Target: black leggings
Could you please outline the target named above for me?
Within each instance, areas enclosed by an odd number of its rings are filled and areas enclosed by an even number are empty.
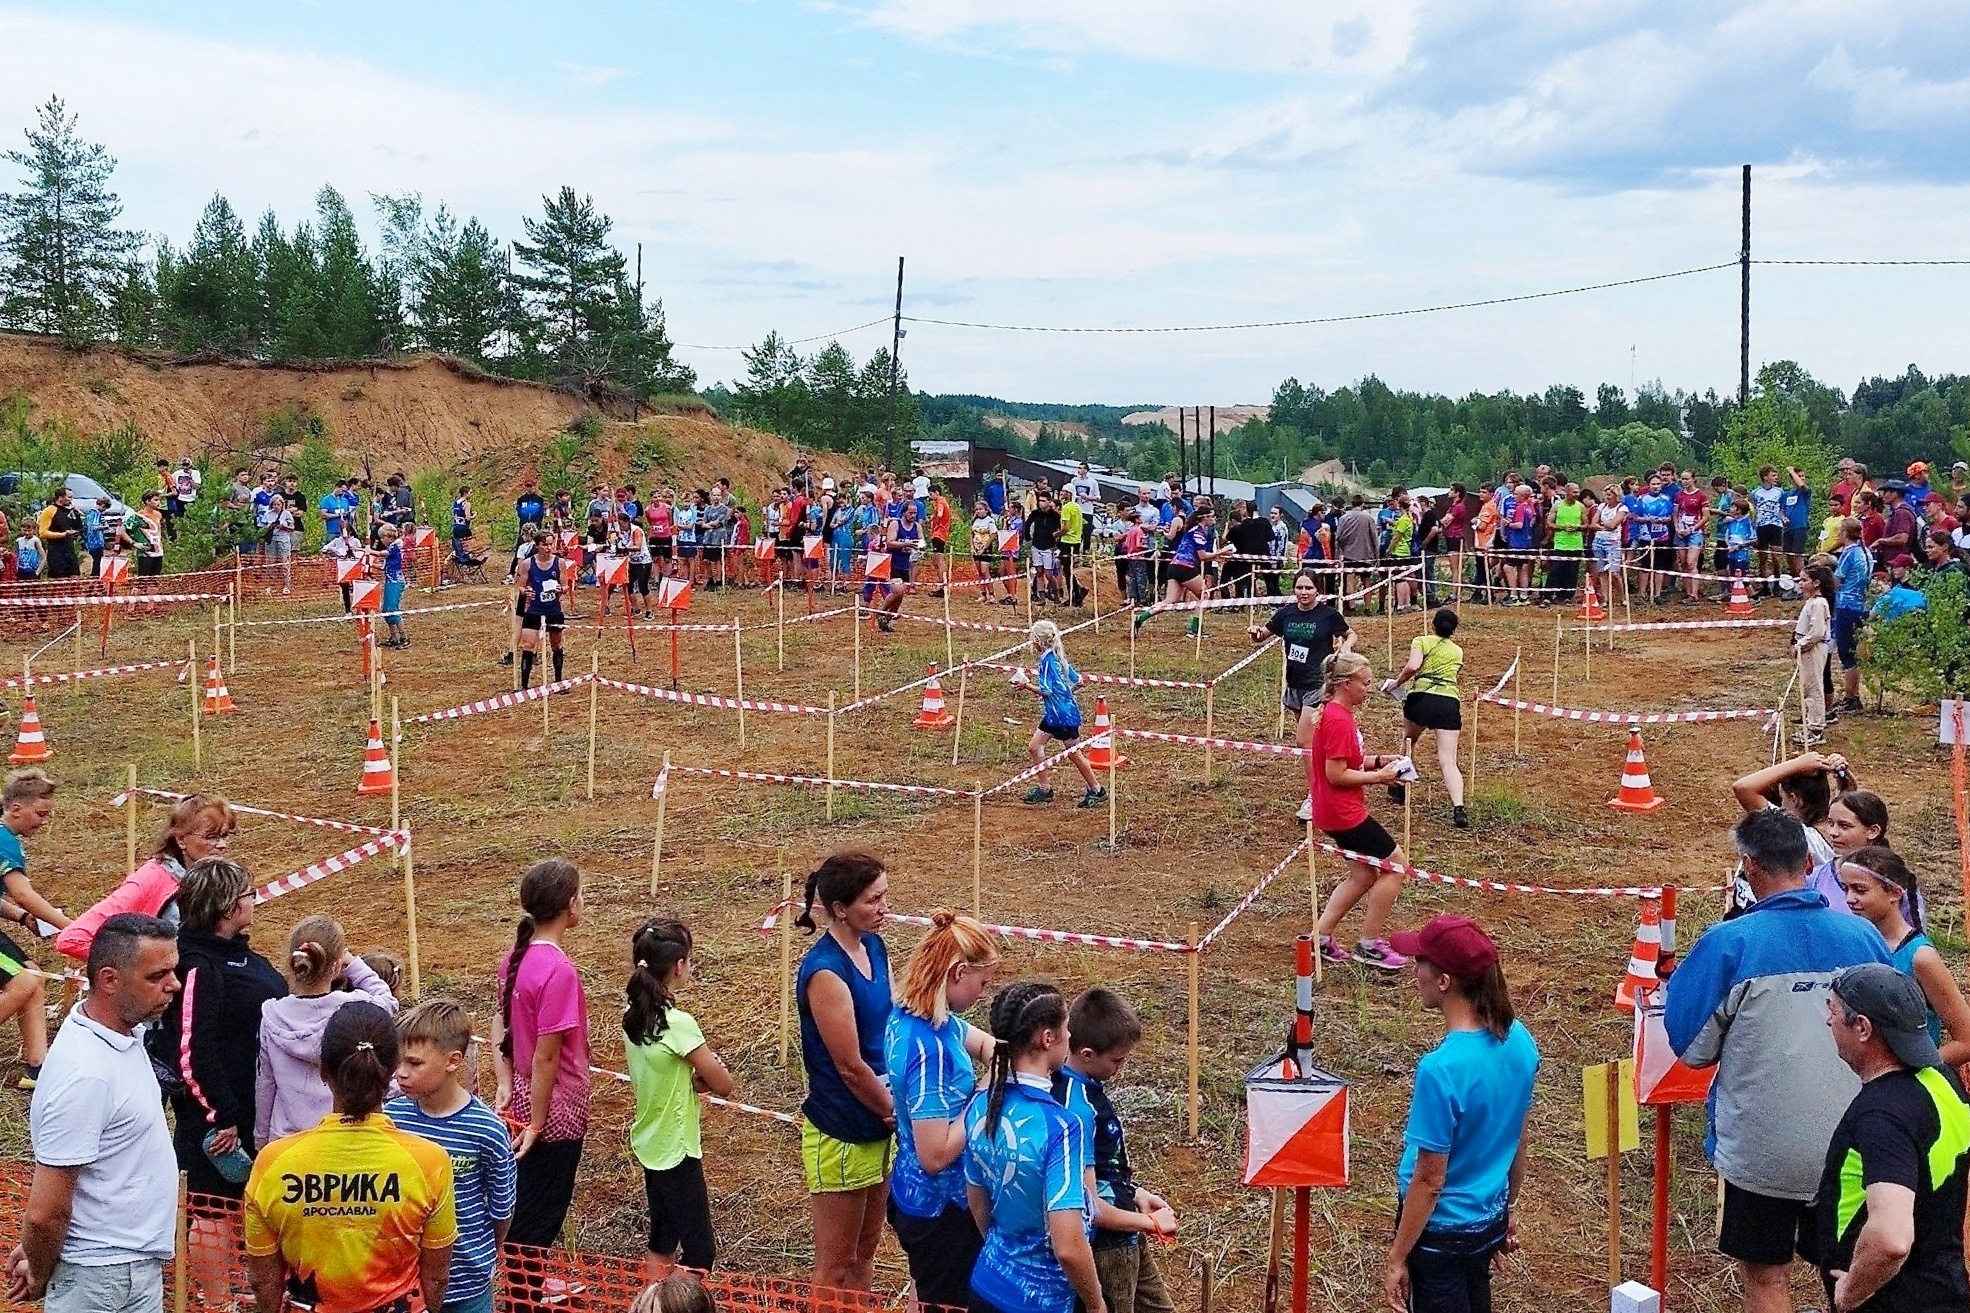
[[[512,1243],[547,1248],[558,1240],[570,1206],[583,1146],[582,1139],[561,1141],[539,1140],[518,1164],[515,1207],[507,1239]]]
[[[646,599],[649,595],[652,572],[652,563],[638,563],[631,561],[628,567],[627,593],[632,594],[641,593]]]

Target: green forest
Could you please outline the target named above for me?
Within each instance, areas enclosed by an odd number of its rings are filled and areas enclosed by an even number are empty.
[[[82,136],[77,115],[53,97],[5,158],[19,176],[0,198],[0,328],[89,343],[298,363],[442,352],[494,373],[564,386],[600,405],[649,403],[696,387],[694,372],[674,358],[660,299],[651,296],[595,199],[566,185],[545,196],[510,240],[417,195],[371,197],[378,240],[372,250],[346,197],[324,185],[309,217],[287,226],[270,210],[250,224],[225,195],[213,195],[181,241],[125,229],[109,149]],[[1849,393],[1784,360],[1763,367],[1751,403],[1648,384],[1633,391],[1602,383],[1590,397],[1575,386],[1450,396],[1397,389],[1374,376],[1333,387],[1287,378],[1272,388],[1270,415],[1219,437],[1214,472],[1259,482],[1296,477],[1307,465],[1338,458],[1364,484],[1482,482],[1511,467],[1547,464],[1573,474],[1632,471],[1667,460],[1731,473],[1770,460],[1826,469],[1835,453],[1852,454],[1879,471],[1970,455],[1970,377],[1918,370],[1858,381]],[[1082,458],[1148,475],[1177,469],[1175,434],[1160,426],[1128,427],[1120,419],[1138,406],[1028,403],[981,395],[917,393],[884,347],[860,362],[837,341],[810,351],[774,332],[743,353],[740,376],[701,394],[720,413],[814,449],[880,454],[888,437],[972,440],[1042,457]],[[1038,436],[1024,439],[993,420],[1038,420]]]

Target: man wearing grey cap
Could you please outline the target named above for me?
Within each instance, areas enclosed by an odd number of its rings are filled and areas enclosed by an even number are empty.
[[[1846,968],[1833,976],[1826,1020],[1839,1056],[1863,1082],[1832,1135],[1817,1198],[1816,1259],[1832,1308],[1837,1313],[1963,1308],[1970,1304],[1963,1249],[1966,1173],[1970,1171],[1970,1110],[1955,1074],[1946,1069],[1928,1032],[1926,1001],[1917,982],[1888,965],[1868,964]]]

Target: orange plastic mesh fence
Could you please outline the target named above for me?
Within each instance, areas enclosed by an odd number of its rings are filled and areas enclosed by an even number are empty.
[[[630,1257],[508,1245],[503,1252],[496,1304],[513,1313],[625,1313],[646,1282],[642,1255]],[[241,1242],[238,1201],[193,1194],[187,1198],[184,1237],[186,1263],[185,1310],[244,1307],[244,1298],[251,1290]],[[837,1290],[787,1278],[715,1270],[705,1281],[722,1313],[864,1313],[905,1307],[903,1293],[888,1294]],[[23,1163],[0,1163],[0,1215],[19,1216],[23,1213],[32,1169]],[[166,1272],[167,1305],[175,1309],[176,1266]],[[919,1304],[924,1313],[963,1313],[940,1305]]]

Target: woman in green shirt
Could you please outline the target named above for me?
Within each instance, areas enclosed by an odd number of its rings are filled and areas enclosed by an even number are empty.
[[[1583,530],[1587,509],[1581,500],[1579,485],[1570,483],[1565,487],[1563,499],[1554,503],[1549,513],[1548,524],[1552,531],[1552,556],[1548,568],[1548,590],[1552,600],[1565,604],[1579,588],[1579,566],[1586,553]]]
[[[1406,682],[1412,687],[1403,703],[1404,729],[1410,757],[1423,731],[1434,733],[1438,759],[1453,806],[1452,824],[1461,829],[1470,828],[1464,800],[1464,779],[1458,764],[1458,744],[1461,728],[1461,704],[1458,682],[1463,656],[1462,649],[1450,639],[1460,623],[1457,612],[1445,606],[1432,615],[1432,633],[1413,639],[1406,665],[1382,687],[1391,696]],[[1404,785],[1390,785],[1391,795],[1399,802],[1406,800]]]
[[[674,1005],[674,992],[691,977],[692,933],[682,921],[656,917],[639,928],[632,938],[633,970],[627,986],[627,1006],[624,1013],[625,1051],[637,1110],[630,1130],[631,1148],[642,1166],[649,1214],[646,1271],[650,1281],[660,1280],[678,1265],[709,1272],[715,1259],[715,1244],[702,1161],[699,1092],[728,1098],[735,1088],[731,1075],[707,1042],[695,1018]]]

